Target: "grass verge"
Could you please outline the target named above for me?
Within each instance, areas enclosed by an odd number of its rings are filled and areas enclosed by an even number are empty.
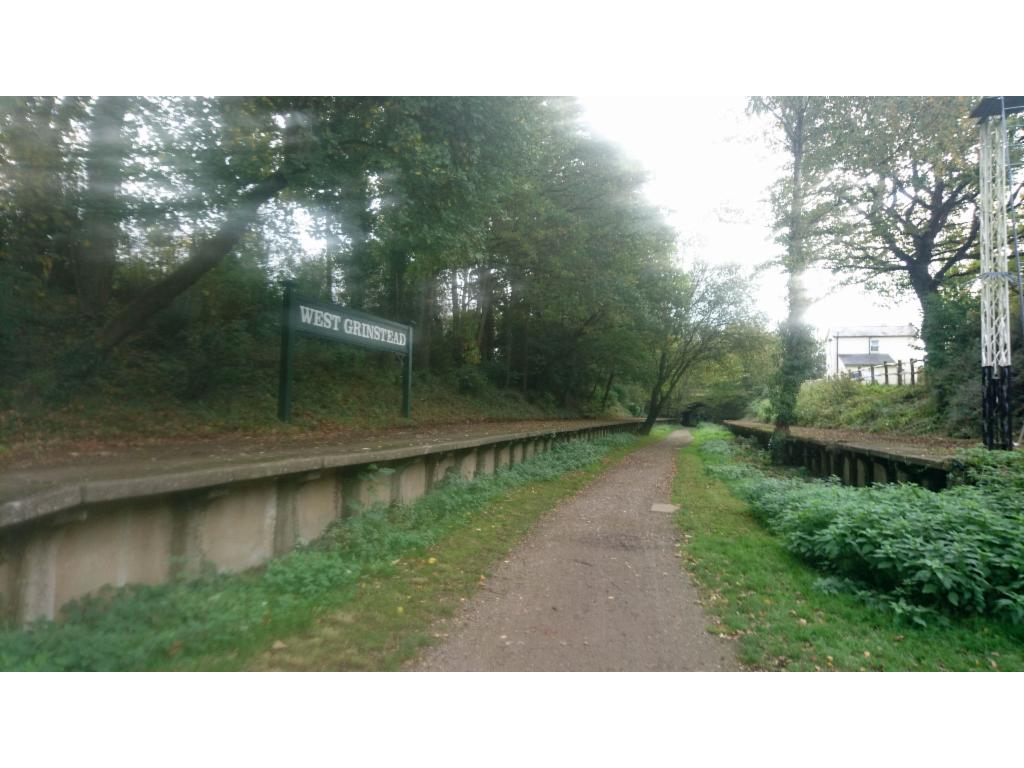
[[[70,606],[62,623],[42,622],[24,630],[12,627],[0,632],[0,669],[46,670],[263,669],[395,669],[432,639],[428,631],[433,620],[449,613],[478,586],[492,565],[518,541],[534,520],[627,453],[664,435],[665,430],[646,438],[615,435],[593,441],[559,442],[551,452],[469,483],[453,479],[409,506],[375,507],[333,525],[315,545],[292,552],[253,572],[113,590]]]
[[[473,513],[465,522],[432,545],[414,550],[389,564],[393,567],[360,583],[355,597],[340,609],[322,614],[308,632],[285,640],[246,665],[250,670],[324,671],[331,670],[391,671],[399,669],[422,649],[441,639],[436,623],[450,616],[485,583],[493,567],[514,549],[538,519],[564,499],[576,493],[632,451],[666,436],[670,429],[657,427],[650,436],[621,443],[592,463],[557,477],[516,488]]]
[[[901,620],[890,611],[875,607],[850,594],[825,594],[814,587],[821,574],[792,555],[752,517],[746,503],[733,496],[722,482],[708,474],[696,445],[692,444],[679,452],[672,499],[682,507],[677,519],[684,537],[684,558],[703,595],[706,609],[718,620],[713,630],[736,639],[739,661],[750,669],[934,671],[953,670],[1024,670],[1024,647],[1021,628],[986,618],[958,619],[921,627]]]

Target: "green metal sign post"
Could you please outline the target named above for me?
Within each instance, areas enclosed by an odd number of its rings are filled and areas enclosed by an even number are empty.
[[[281,349],[279,373],[278,402],[278,418],[285,422],[290,422],[291,418],[292,396],[292,371],[294,335],[290,320],[292,312],[293,294],[296,283],[292,281],[285,281],[281,320]]]
[[[389,351],[404,356],[403,371],[402,415],[407,418],[411,412],[412,356],[413,327],[335,305],[311,301],[295,296],[296,283],[289,281],[284,283],[281,325],[281,351],[279,381],[278,418],[288,423],[291,418],[292,392],[292,365],[295,334],[300,333],[380,351]]]

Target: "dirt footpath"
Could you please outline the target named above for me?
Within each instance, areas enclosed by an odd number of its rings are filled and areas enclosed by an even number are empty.
[[[698,603],[698,596],[676,554],[677,529],[671,512],[651,512],[652,505],[669,502],[676,450],[691,439],[688,432],[679,429],[666,439],[628,455],[621,463],[544,518],[459,615],[440,631],[449,635],[410,666],[413,670],[451,671],[675,671],[739,669],[729,642],[705,631],[710,622]]]

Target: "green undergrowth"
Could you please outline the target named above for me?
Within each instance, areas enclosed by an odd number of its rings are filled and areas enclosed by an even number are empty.
[[[447,619],[485,583],[495,565],[505,559],[538,520],[562,500],[579,491],[626,454],[664,436],[670,430],[662,428],[650,436],[625,443],[588,466],[545,481],[523,485],[480,509],[437,541],[393,560],[389,569],[360,581],[354,599],[319,616],[311,627],[247,662],[246,669],[302,671],[313,670],[396,670],[415,659],[422,647],[437,642],[448,629]]]
[[[796,406],[796,423],[800,426],[831,429],[845,429],[868,432],[914,435],[940,434],[946,431],[932,395],[924,385],[888,386],[880,384],[863,384],[847,379],[827,379],[803,383],[800,389]],[[751,404],[747,416],[771,423],[775,418],[766,399]]]
[[[934,433],[942,429],[934,399],[924,385],[887,386],[882,384],[863,384],[847,379],[832,379],[805,383],[800,389],[796,411],[797,423],[804,426],[827,428],[841,428],[871,432],[887,432],[913,435]]]
[[[312,429],[349,428],[378,429],[403,426],[488,421],[544,419],[580,416],[549,401],[528,399],[515,389],[498,387],[483,377],[466,387],[456,373],[438,374],[414,371],[411,418],[401,417],[401,367],[393,356],[328,349],[307,342],[296,359],[292,423],[286,426],[277,419],[277,374],[276,348],[256,354],[242,369],[225,365],[221,376],[201,386],[189,384],[189,370],[171,365],[162,355],[127,349],[86,382],[55,382],[49,368],[4,387],[0,397],[0,444],[15,445],[28,442],[174,438],[244,433],[294,435]]]
[[[1008,532],[1019,523],[1020,507],[1008,514],[994,513],[991,505],[1004,492],[985,489],[1009,476],[1019,483],[1017,459],[996,459],[989,468],[966,457],[964,474],[977,483],[937,494],[904,485],[859,489],[792,477],[772,477],[736,455],[724,430],[701,427],[694,443],[680,452],[674,499],[683,506],[678,518],[686,542],[684,553],[719,624],[715,630],[737,640],[741,660],[752,668],[916,670],[1024,669],[1024,630],[1015,611],[1017,599],[999,603],[1019,589],[1020,567],[1014,564],[1022,539]],[[983,579],[974,564],[986,570]]]
[[[68,670],[229,669],[242,667],[277,639],[307,632],[320,617],[341,609],[357,611],[365,600],[366,584],[378,584],[399,572],[404,559],[415,558],[466,528],[516,493],[534,495],[548,484],[558,485],[566,476],[594,474],[607,457],[626,453],[650,439],[614,434],[591,441],[557,443],[553,450],[507,469],[464,483],[453,473],[428,494],[409,505],[376,506],[333,524],[319,541],[276,559],[260,569],[237,575],[213,575],[197,580],[181,580],[158,586],[135,586],[101,593],[68,606],[61,623],[41,622],[26,629],[9,628],[0,633],[0,670]],[[378,661],[383,668],[392,667],[402,653]],[[422,632],[423,626],[413,626],[407,632]]]

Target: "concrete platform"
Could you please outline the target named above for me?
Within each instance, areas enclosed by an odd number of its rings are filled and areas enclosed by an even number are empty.
[[[804,467],[813,475],[822,477],[837,476],[844,484],[861,486],[873,483],[906,482],[919,484],[932,490],[940,490],[946,487],[957,449],[974,445],[973,441],[947,439],[933,440],[860,433],[791,427],[787,463]],[[773,425],[747,421],[725,421],[723,425],[735,434],[755,439],[766,448],[774,432]]]
[[[636,432],[640,420],[606,422],[569,422],[560,428],[516,430],[512,425],[500,432],[459,439],[365,445],[353,444],[278,452],[274,455],[136,460],[33,469],[0,474],[0,613],[25,621],[56,617],[64,604],[107,585],[156,584],[179,574],[197,574],[208,569],[225,572],[245,570],[318,537],[333,520],[378,503],[409,503],[450,474],[468,480],[481,473],[490,473],[550,449],[557,440],[589,438],[615,431]]]

